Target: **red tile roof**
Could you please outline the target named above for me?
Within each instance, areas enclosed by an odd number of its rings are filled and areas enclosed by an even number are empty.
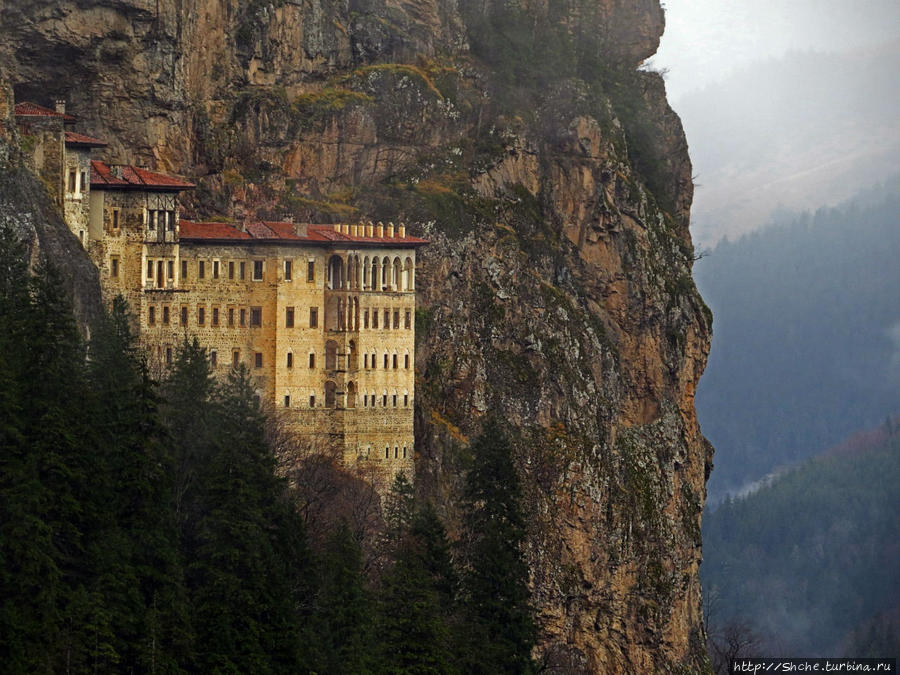
[[[108,145],[106,142],[89,136],[69,131],[65,131],[65,145],[91,147],[104,147]]]
[[[234,240],[279,243],[304,243],[317,245],[338,244],[351,244],[367,246],[386,246],[407,248],[428,244],[427,240],[409,235],[401,238],[396,231],[394,237],[371,237],[347,234],[336,232],[334,225],[313,224],[306,225],[306,236],[297,235],[294,223],[265,221],[249,222],[243,231],[234,225],[211,222],[196,222],[181,220],[180,225],[180,240],[224,242]]]
[[[91,189],[132,189],[177,191],[195,188],[194,184],[169,176],[130,165],[122,165],[111,167],[100,161],[92,160],[91,165]],[[114,168],[119,170],[119,176],[114,173]]]
[[[67,123],[73,123],[77,120],[74,116],[41,106],[31,102],[21,102],[14,105],[14,112],[16,116],[54,117],[62,118]]]

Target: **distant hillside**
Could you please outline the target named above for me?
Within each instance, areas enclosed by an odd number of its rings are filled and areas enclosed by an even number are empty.
[[[756,634],[756,655],[894,656],[900,643],[900,622],[896,622],[900,599],[900,500],[896,487],[900,478],[900,427],[896,420],[876,433],[857,437],[841,449],[812,460],[747,497],[726,503],[703,519],[704,559],[702,575],[705,596],[709,604],[711,637],[720,639],[725,631],[743,625],[745,637]]]
[[[716,447],[715,468],[708,486],[712,502],[781,466],[788,465],[836,443],[857,429],[875,426],[896,409],[900,391],[900,179],[874,190],[839,208],[825,210],[752,234],[732,243],[724,241],[694,267],[696,280],[714,314],[714,338],[709,364],[698,389],[697,406],[703,431]]]
[[[900,74],[895,66],[900,60],[900,41],[853,54],[791,53],[780,59],[755,64],[718,84],[687,94],[673,105],[684,121],[698,188],[692,214],[692,230],[697,241],[712,243],[724,235],[734,237],[764,224],[778,207],[800,211],[835,205],[895,170],[900,144]]]

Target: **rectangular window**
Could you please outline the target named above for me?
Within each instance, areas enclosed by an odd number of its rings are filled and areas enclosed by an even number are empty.
[[[68,190],[70,193],[74,193],[76,188],[76,172],[73,168],[69,173]]]
[[[163,310],[162,321],[164,325],[169,325],[170,321],[170,307],[167,305],[163,306]]]
[[[314,395],[309,396],[309,405],[310,409],[315,407],[316,400]]]
[[[263,364],[263,354],[260,352],[254,352],[254,368],[261,368]]]
[[[233,261],[229,261],[228,266],[228,278],[233,281],[235,274],[235,265]]]
[[[148,280],[153,278],[153,272],[154,268],[153,261],[151,260],[147,260],[147,276]]]
[[[210,363],[213,368],[217,367],[217,351],[213,350],[211,351],[210,352]]]
[[[171,365],[172,363],[173,351],[171,346],[167,346],[165,352],[165,360],[167,365]]]
[[[110,274],[112,278],[118,278],[119,274],[119,257],[111,257],[110,262]]]
[[[167,262],[167,278],[171,281],[174,277],[174,261],[171,260]]]
[[[388,368],[389,358],[388,354],[386,353],[385,352],[383,360],[384,362],[384,368],[386,369]]]
[[[373,352],[371,356],[371,365],[372,369],[377,369],[377,365],[376,354]]]
[[[393,312],[393,325],[394,329],[399,329],[400,325],[399,313],[398,309]]]
[[[395,394],[393,394],[392,399],[392,403],[393,407],[397,407],[397,395]],[[395,450],[395,457],[396,455],[396,448]]]
[[[404,407],[408,407],[408,394],[404,394]]]
[[[368,366],[369,359],[368,354],[365,354],[364,357],[364,369],[368,369],[369,365]]]
[[[369,311],[367,308],[364,312],[363,317],[363,327],[366,329],[370,328],[369,327]]]
[[[213,279],[219,279],[220,265],[219,261],[215,260],[217,261],[213,261],[212,267],[213,269]]]
[[[149,325],[154,325],[155,323],[155,307],[151,305],[148,309],[148,321]]]
[[[240,362],[240,350],[236,349],[234,349],[232,353],[232,364],[234,367],[238,367]]]
[[[406,329],[410,329],[411,327],[411,313],[408,309],[405,313],[404,328]]]
[[[310,352],[308,361],[309,363],[309,368],[311,369],[315,368],[315,354]]]
[[[219,326],[219,308],[217,307],[213,307],[212,310],[212,325],[215,326]]]
[[[290,397],[289,395],[285,395],[284,398],[284,407],[288,408],[289,406],[290,408]]]
[[[119,229],[119,209],[114,209],[112,213],[112,227],[115,231]]]
[[[188,277],[188,260],[181,260],[181,279],[185,281]]]
[[[198,261],[198,279],[204,279],[205,277],[205,261]]]
[[[404,367],[405,369],[409,369],[410,365],[410,357],[407,353],[404,357]]]
[[[234,308],[228,308],[228,326],[233,328],[234,324]]]
[[[284,260],[284,281],[292,281],[292,260]]]
[[[241,307],[239,314],[239,325],[243,328],[246,324],[246,309],[242,308]]]
[[[263,280],[263,260],[254,260],[253,263],[253,280]]]
[[[382,407],[387,407],[387,394],[383,394],[382,397]]]
[[[286,355],[286,367],[288,368],[292,368],[293,366],[293,356],[292,352],[288,352]]]
[[[260,327],[262,322],[261,319],[262,315],[262,311],[261,307],[250,307],[250,327]]]
[[[392,364],[394,369],[398,369],[398,357],[395,353],[392,357]]]
[[[307,264],[307,282],[311,283],[315,281],[315,262],[311,259]]]
[[[203,326],[205,323],[205,306],[199,306],[197,312],[197,319],[198,325]]]
[[[289,328],[294,327],[294,307],[287,307],[285,311],[285,326]]]
[[[167,231],[175,231],[175,211],[171,210],[166,212],[167,214]]]
[[[384,320],[383,327],[385,330],[390,328],[390,313],[388,309],[384,309]]]
[[[311,306],[309,316],[309,327],[313,328],[317,327],[317,308]]]
[[[187,306],[182,306],[180,310],[180,322],[181,326],[188,326],[188,310]]]
[[[372,313],[372,328],[377,330],[378,326],[378,320],[379,314],[377,309],[375,309]]]
[[[87,175],[85,171],[82,170],[80,178],[80,191],[83,193],[87,191]]]
[[[245,262],[240,262],[239,267],[239,276],[240,280],[244,280],[245,278],[246,266]]]
[[[151,231],[155,231],[156,227],[156,211],[150,210],[147,215],[147,228]]]

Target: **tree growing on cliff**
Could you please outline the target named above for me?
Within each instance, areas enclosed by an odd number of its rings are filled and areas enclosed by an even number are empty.
[[[473,464],[466,478],[462,502],[464,529],[461,551],[463,559],[462,588],[466,650],[464,670],[471,673],[529,673],[535,670],[530,654],[537,638],[528,585],[528,569],[523,553],[526,533],[519,478],[512,460],[508,436],[495,420],[488,420],[472,446]]]

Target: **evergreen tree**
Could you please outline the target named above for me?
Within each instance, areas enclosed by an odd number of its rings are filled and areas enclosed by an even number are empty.
[[[472,673],[526,673],[535,671],[529,654],[535,643],[536,631],[529,600],[528,571],[522,550],[525,540],[525,523],[522,509],[519,479],[511,458],[509,440],[495,420],[489,420],[472,446],[473,466],[467,475],[462,503],[465,535],[462,550],[465,562],[462,582],[467,644],[465,671]]]

